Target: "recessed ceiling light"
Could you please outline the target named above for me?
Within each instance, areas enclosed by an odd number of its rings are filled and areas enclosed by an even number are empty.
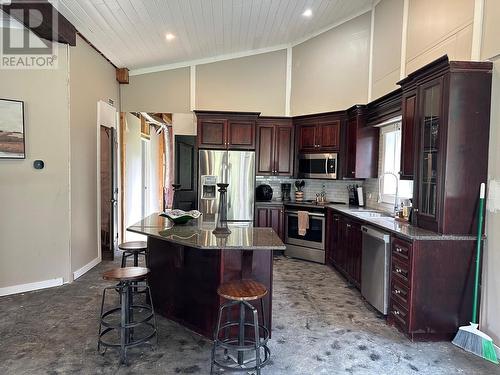
[[[306,17],[311,17],[312,15],[312,11],[311,9],[307,9],[301,14]]]
[[[175,39],[175,35],[171,33],[167,33],[166,36],[165,36],[168,41],[170,41],[174,39]]]

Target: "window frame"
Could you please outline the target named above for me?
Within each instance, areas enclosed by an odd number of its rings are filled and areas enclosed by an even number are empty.
[[[387,155],[386,144],[386,135],[389,133],[397,132],[394,148],[392,151],[394,154],[394,164],[395,168],[400,162],[401,156],[401,148],[402,136],[401,132],[402,120],[400,119],[395,120],[380,127],[381,146],[380,149],[381,154],[379,159],[380,163],[379,171],[380,175],[384,175],[382,183],[380,185],[382,191],[379,192],[381,200],[381,203],[395,205],[396,203],[396,194],[388,194],[383,191],[385,178],[393,178],[383,173],[389,172],[394,173],[397,178],[398,190],[399,195],[397,199],[408,199],[413,197],[407,194],[402,196],[401,181],[399,173],[399,170],[385,170],[385,163]],[[396,149],[399,145],[399,159],[397,160],[396,155],[397,157]]]

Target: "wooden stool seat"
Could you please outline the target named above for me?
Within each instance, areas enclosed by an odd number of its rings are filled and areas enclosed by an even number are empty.
[[[253,280],[244,279],[242,280],[237,280],[224,283],[220,285],[217,291],[220,296],[229,300],[238,301],[247,301],[256,300],[264,297],[267,293],[266,287],[262,284]]]
[[[120,249],[128,252],[143,251],[147,250],[147,243],[144,241],[132,241],[128,242],[125,242],[118,245],[119,250]]]
[[[117,268],[109,270],[103,273],[103,279],[107,280],[120,281],[139,281],[144,280],[149,273],[149,269],[144,267],[127,267],[123,268]]]

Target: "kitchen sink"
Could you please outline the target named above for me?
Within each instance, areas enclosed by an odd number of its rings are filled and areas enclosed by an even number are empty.
[[[362,212],[353,212],[352,214],[360,218],[388,218],[392,216],[390,214],[378,211],[364,211]]]

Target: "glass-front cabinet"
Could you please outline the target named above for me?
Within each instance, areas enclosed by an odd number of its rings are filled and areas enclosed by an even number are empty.
[[[442,126],[442,111],[443,79],[439,78],[421,85],[419,94],[420,100],[420,112],[419,141],[417,145],[418,165],[418,207],[419,220],[427,226],[437,231],[437,216],[439,208],[439,199],[438,199],[440,184],[439,162],[442,152],[440,144],[440,133]]]

